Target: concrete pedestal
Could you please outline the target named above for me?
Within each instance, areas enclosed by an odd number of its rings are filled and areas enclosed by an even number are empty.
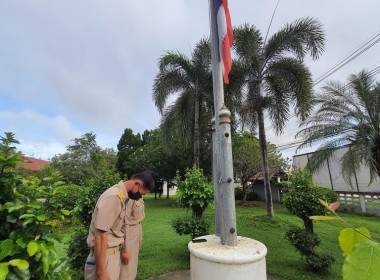
[[[238,237],[238,246],[234,247],[229,247],[222,244],[221,245],[220,238],[214,235],[208,235],[199,238],[204,238],[208,242],[198,243],[193,243],[192,241],[187,245],[190,252],[191,280],[267,280],[266,269],[266,264],[265,257],[267,253],[267,248],[261,242],[248,238],[242,237]]]

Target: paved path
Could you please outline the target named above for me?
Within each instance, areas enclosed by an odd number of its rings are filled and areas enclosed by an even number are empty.
[[[171,272],[160,276],[148,278],[147,280],[190,280],[190,270],[183,270],[185,271],[181,271]],[[284,279],[269,275],[267,275],[267,280],[284,280]]]

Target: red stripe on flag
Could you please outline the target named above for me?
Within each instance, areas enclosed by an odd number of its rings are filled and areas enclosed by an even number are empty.
[[[223,59],[224,69],[224,83],[229,84],[229,80],[228,76],[230,72],[232,64],[231,56],[231,52],[230,49],[232,48],[233,42],[233,34],[231,20],[229,11],[228,6],[228,1],[226,0],[222,0],[222,5],[224,9],[227,29],[227,33],[224,37],[222,41],[222,45],[221,49],[222,51],[221,55]]]

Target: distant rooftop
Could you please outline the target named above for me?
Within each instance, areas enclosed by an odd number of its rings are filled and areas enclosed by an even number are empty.
[[[30,157],[22,156],[22,158],[23,162],[19,163],[17,166],[18,168],[22,168],[33,171],[38,171],[40,170],[51,163],[52,162],[48,161],[37,159]]]

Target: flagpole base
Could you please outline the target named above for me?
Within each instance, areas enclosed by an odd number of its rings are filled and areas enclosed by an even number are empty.
[[[220,238],[214,235],[201,236],[208,242],[197,243],[189,242],[188,247],[190,255],[191,280],[267,280],[266,269],[266,262],[265,257],[267,253],[267,249],[265,245],[258,241],[248,238],[238,236],[237,247],[231,247],[221,244]]]

